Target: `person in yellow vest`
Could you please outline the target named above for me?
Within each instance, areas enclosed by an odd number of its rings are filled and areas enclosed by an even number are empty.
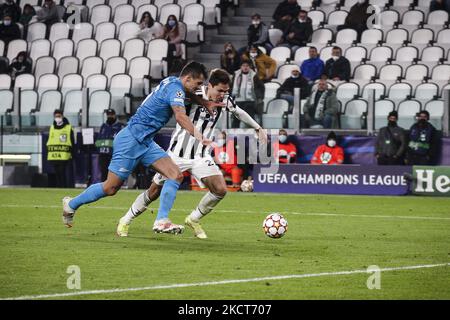
[[[47,146],[47,159],[54,169],[56,177],[56,187],[63,188],[69,187],[67,181],[66,174],[66,170],[69,165],[72,158],[72,151],[74,144],[74,135],[72,127],[64,116],[61,110],[54,110],[54,121],[52,126],[50,127],[49,136],[46,146]]]

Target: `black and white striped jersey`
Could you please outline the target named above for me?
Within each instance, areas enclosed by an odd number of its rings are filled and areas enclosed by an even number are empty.
[[[205,138],[211,139],[213,138],[214,130],[224,111],[235,113],[236,111],[236,105],[231,96],[226,95],[223,101],[224,101],[227,107],[220,107],[215,109],[212,116],[205,107],[199,105],[193,104],[187,106],[185,111],[198,131],[202,133]],[[203,145],[178,124],[177,124],[171,138],[169,149],[172,153],[179,157],[187,159],[193,159],[197,157],[203,157],[209,154],[208,147]],[[208,100],[206,93],[207,86],[202,86],[200,90],[196,92],[197,95],[202,96],[203,99]]]

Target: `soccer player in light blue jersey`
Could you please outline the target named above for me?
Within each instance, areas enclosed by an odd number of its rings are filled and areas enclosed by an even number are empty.
[[[82,205],[96,201],[106,196],[114,196],[136,166],[140,163],[147,167],[151,167],[168,179],[161,191],[161,199],[158,213],[153,230],[159,233],[182,233],[184,226],[173,224],[168,218],[168,214],[173,205],[182,175],[181,171],[168,155],[153,139],[156,134],[169,120],[173,114],[178,124],[204,145],[208,145],[212,143],[211,139],[206,139],[193,125],[186,113],[184,102],[186,97],[198,102],[209,109],[224,105],[203,100],[195,96],[195,91],[199,89],[207,77],[206,69],[201,63],[191,62],[183,68],[179,77],[169,77],[163,80],[159,85],[142,103],[135,114],[131,118],[128,124],[115,138],[113,144],[113,154],[106,181],[91,185],[75,198],[63,197],[63,222],[66,227],[72,227],[75,211]]]

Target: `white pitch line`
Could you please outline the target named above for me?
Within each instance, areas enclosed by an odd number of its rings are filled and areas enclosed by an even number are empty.
[[[365,270],[352,270],[348,271],[328,272],[321,273],[301,274],[252,278],[242,279],[235,279],[219,281],[200,282],[150,286],[144,287],[107,289],[101,290],[93,290],[73,292],[64,293],[48,294],[22,296],[16,297],[0,298],[0,300],[26,300],[51,298],[68,297],[86,295],[117,293],[154,290],[193,287],[234,284],[275,280],[296,279],[329,276],[350,275],[355,274],[372,273]],[[443,267],[450,266],[450,263],[442,263],[438,264],[422,265],[384,268],[380,268],[380,272],[411,270],[427,268]]]
[[[420,216],[377,215],[357,214],[322,213],[297,212],[285,211],[281,211],[282,213],[295,215],[316,216],[347,217],[370,218],[404,219],[413,220],[439,220],[450,221],[450,217],[442,217]],[[31,205],[9,204],[0,204],[0,208],[52,208],[50,209],[56,208],[60,209],[62,207],[59,205]],[[86,206],[91,209],[110,210],[128,210],[128,207],[106,206]],[[234,210],[216,209],[215,212],[234,213],[258,213],[258,211],[246,210]],[[190,209],[179,209],[175,208],[171,210],[173,211],[190,212]]]

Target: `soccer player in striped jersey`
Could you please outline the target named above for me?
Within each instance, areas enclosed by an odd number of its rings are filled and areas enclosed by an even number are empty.
[[[201,186],[205,186],[210,190],[200,201],[198,205],[185,220],[185,224],[194,230],[195,236],[202,239],[208,237],[198,221],[212,211],[215,206],[223,199],[227,192],[226,183],[221,171],[214,161],[210,153],[210,147],[203,145],[190,136],[190,134],[178,124],[172,135],[170,145],[167,151],[169,155],[182,172],[189,171]],[[214,69],[210,74],[208,86],[201,86],[201,94],[205,100],[216,102],[224,102],[225,107],[217,107],[209,111],[200,105],[194,103],[187,107],[186,112],[196,128],[204,137],[212,138],[213,132],[222,114],[229,112],[258,132],[259,138],[263,143],[267,143],[267,135],[265,130],[243,110],[237,106],[232,98],[227,95],[230,88],[230,75],[222,69]],[[160,174],[156,174],[149,189],[138,196],[125,215],[120,220],[116,231],[119,236],[126,237],[132,220],[145,211],[150,203],[158,198],[167,178]]]

